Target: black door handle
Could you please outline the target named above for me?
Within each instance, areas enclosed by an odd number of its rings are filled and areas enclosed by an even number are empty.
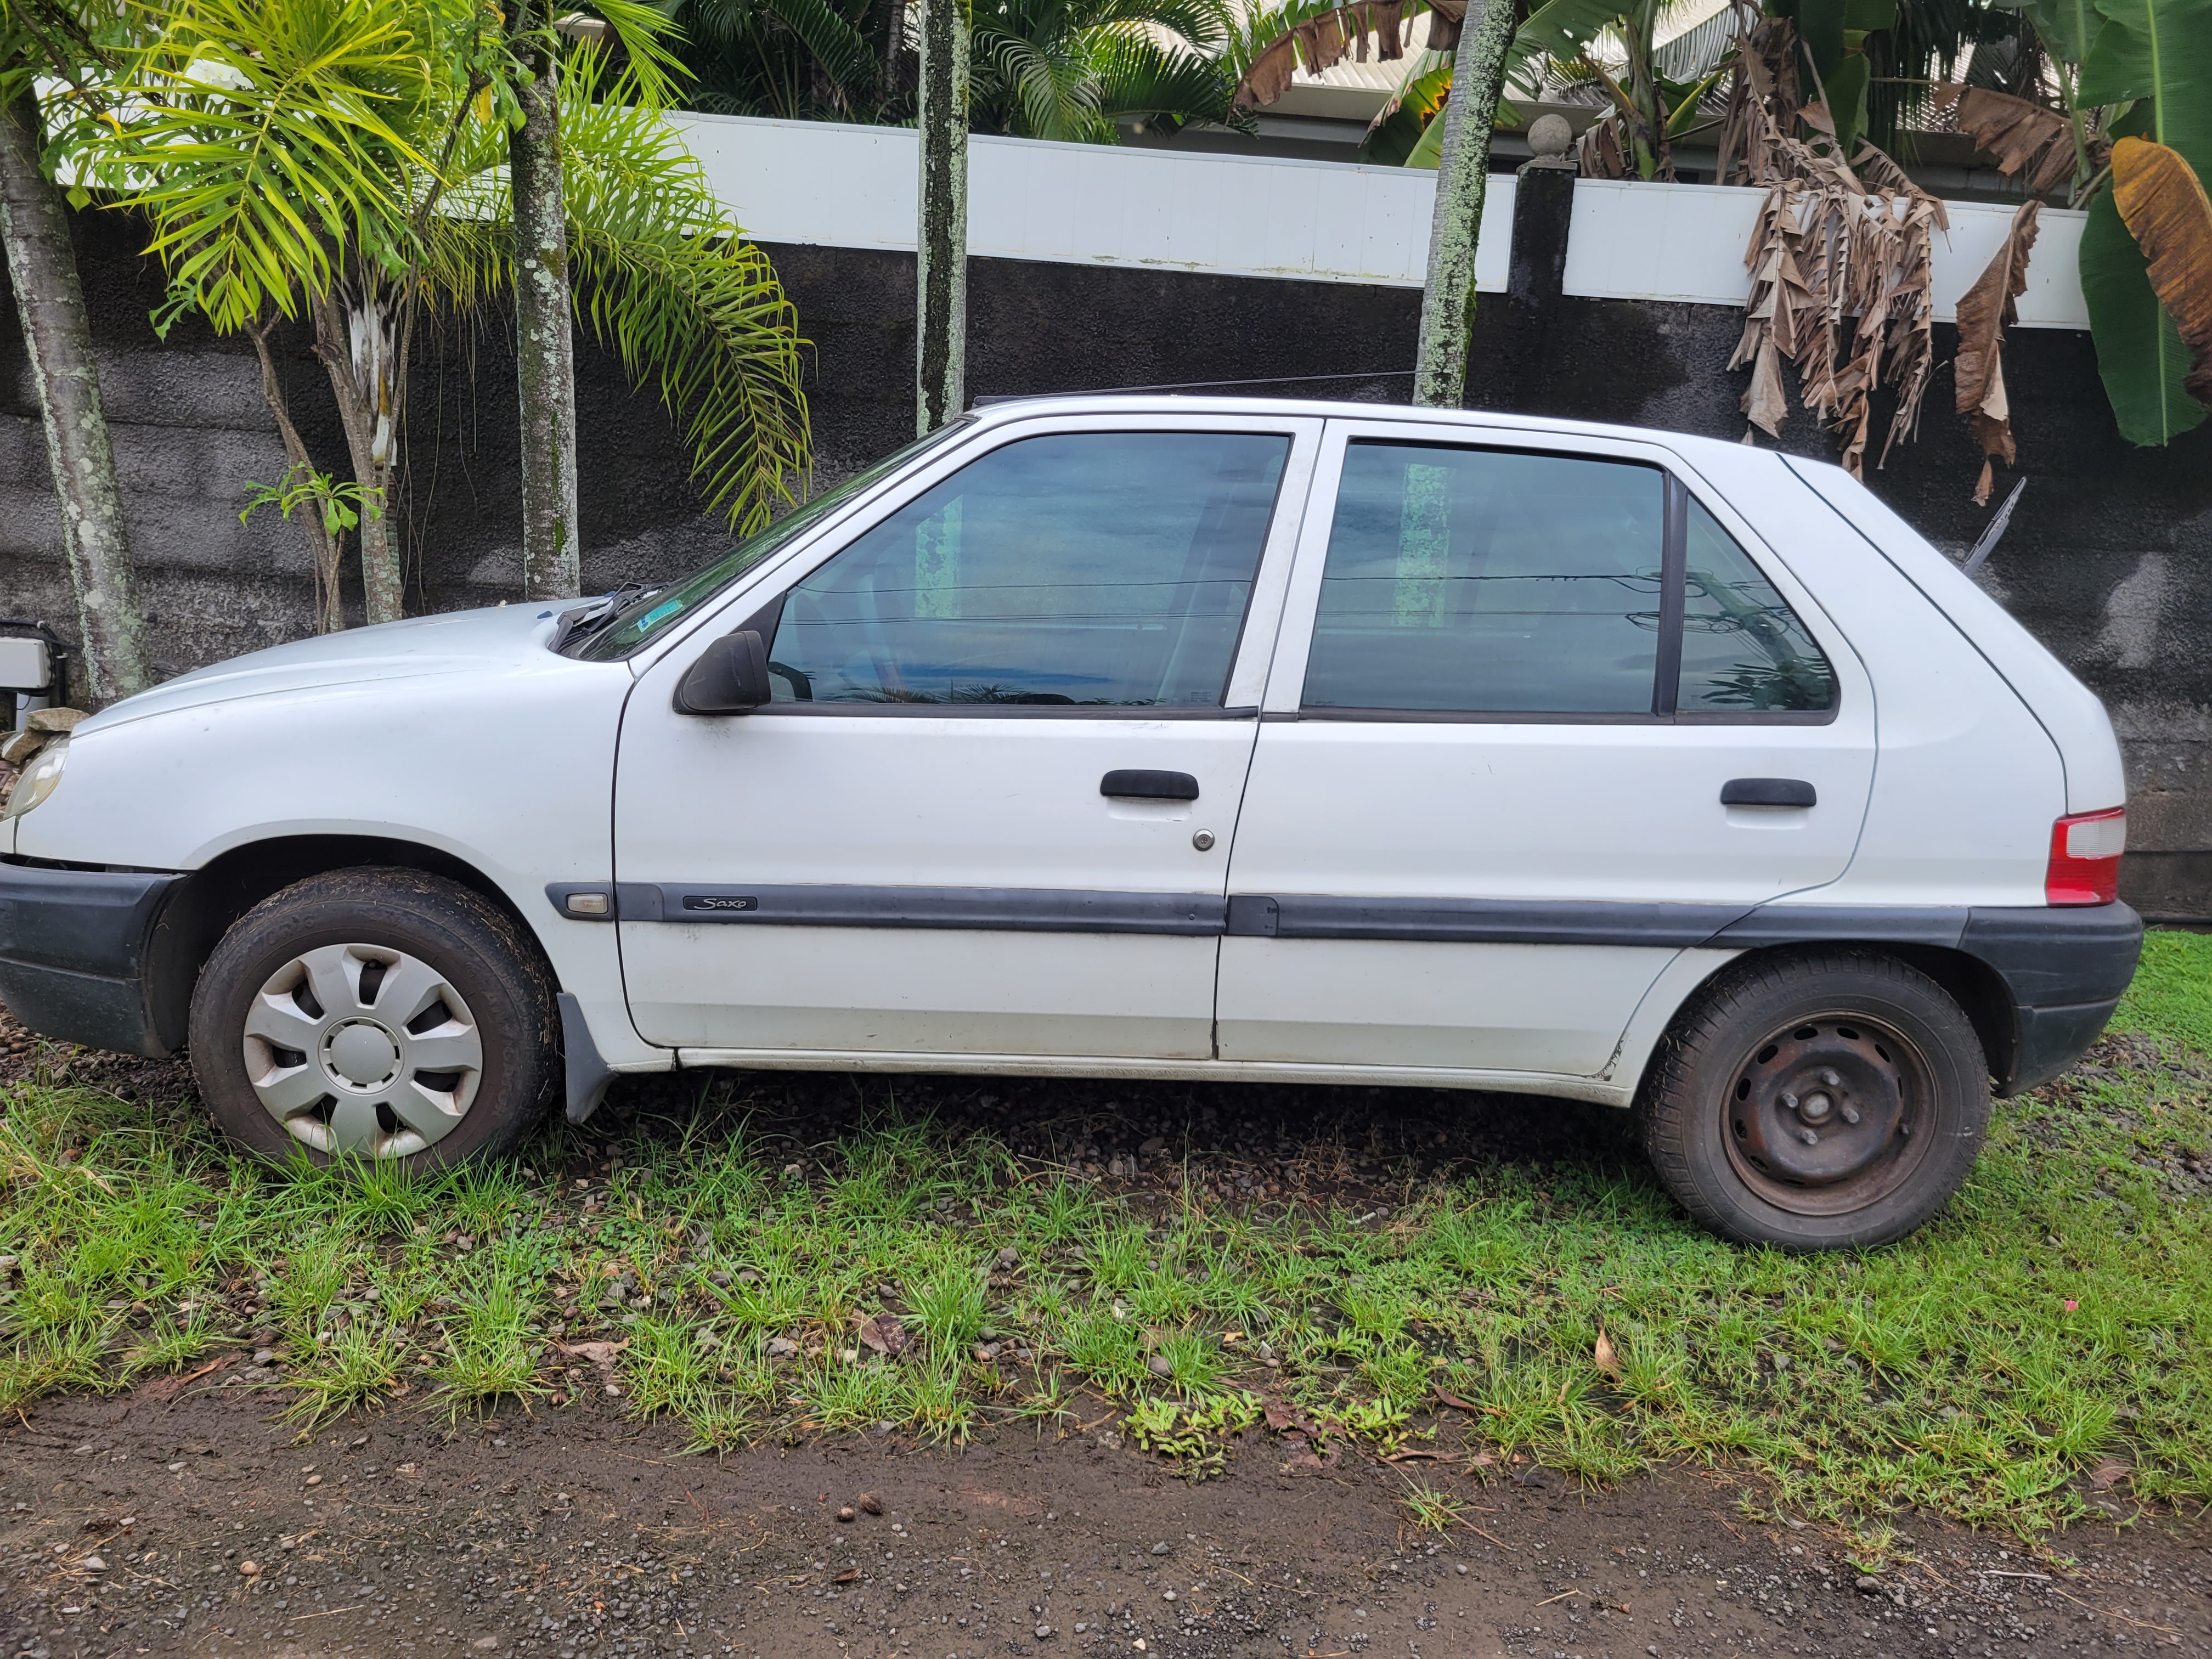
[[[1809,808],[1817,805],[1817,793],[1813,783],[1801,780],[1778,778],[1740,778],[1729,781],[1721,787],[1720,800],[1723,805],[1765,806]]]
[[[1117,769],[1108,772],[1101,781],[1100,793],[1109,798],[1160,799],[1176,801],[1196,800],[1200,795],[1199,781],[1189,774],[1172,771],[1140,769]]]

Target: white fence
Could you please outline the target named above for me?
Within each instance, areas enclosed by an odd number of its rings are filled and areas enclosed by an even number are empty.
[[[1436,175],[1414,169],[977,137],[969,141],[969,252],[980,256],[1239,276],[1419,287],[1425,270]],[[913,130],[690,115],[678,118],[683,136],[748,234],[762,240],[911,252],[915,245],[916,157]],[[1564,286],[1567,295],[1741,306],[1749,285],[1743,258],[1761,193],[1753,189],[1577,179]],[[2075,258],[2085,214],[2045,209],[2019,310],[2023,326],[2087,328]],[[1999,246],[2013,210],[1987,204],[1947,203],[1951,231],[1936,234],[1931,276],[1938,319],[1946,320]],[[1477,287],[1493,292],[1505,287],[1512,220],[1513,179],[1492,175],[1478,250]]]

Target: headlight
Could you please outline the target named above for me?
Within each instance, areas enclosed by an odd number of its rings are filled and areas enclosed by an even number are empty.
[[[66,738],[58,737],[40,750],[20,776],[4,807],[0,807],[0,819],[14,818],[29,811],[47,799],[57,787],[65,763],[68,744]]]

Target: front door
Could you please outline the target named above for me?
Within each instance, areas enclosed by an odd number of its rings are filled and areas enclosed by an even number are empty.
[[[1156,417],[1016,426],[895,489],[871,525],[805,572],[784,571],[739,606],[767,640],[775,702],[748,715],[702,718],[675,713],[669,694],[697,650],[670,653],[633,693],[622,734],[615,813],[623,969],[636,1027],[649,1042],[722,1054],[872,1051],[899,1055],[1207,1057],[1228,854],[1257,726],[1256,706],[1301,495],[1322,429],[1318,422]],[[1245,625],[1258,589],[1265,625]]]
[[[1850,860],[1869,794],[1875,742],[1871,690],[1859,662],[1775,562],[1752,556],[1747,527],[1689,489],[1656,446],[1526,434],[1470,443],[1466,430],[1333,422],[1299,555],[1232,864],[1218,1009],[1221,1058],[1595,1077],[1604,1072],[1638,1002],[1670,958],[1759,902],[1836,880]]]

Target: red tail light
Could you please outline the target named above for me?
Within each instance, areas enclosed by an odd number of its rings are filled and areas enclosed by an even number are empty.
[[[2118,896],[2118,869],[2126,842],[2125,808],[2115,808],[2060,818],[2054,825],[2046,877],[2046,901],[2052,906],[2095,905],[2113,902]]]

